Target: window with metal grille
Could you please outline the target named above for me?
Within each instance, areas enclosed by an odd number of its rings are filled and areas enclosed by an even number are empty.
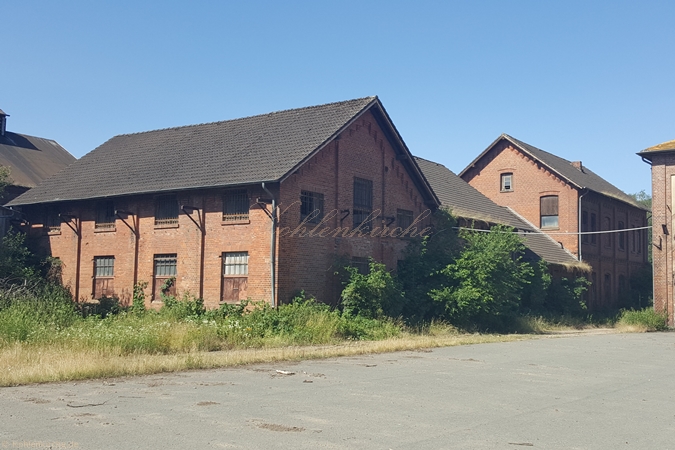
[[[320,223],[323,218],[324,210],[324,194],[320,193],[302,190],[301,193],[301,222],[307,220],[308,223]]]
[[[619,250],[625,251],[625,232],[619,232],[619,239],[618,237],[619,243]],[[623,221],[618,221],[618,226],[619,230],[621,230],[625,229],[625,226]]]
[[[353,225],[355,229],[364,222],[372,212],[373,196],[372,191],[373,181],[359,178],[354,178],[353,201]],[[367,223],[360,229],[365,230],[371,230],[371,223]]]
[[[177,254],[162,254],[160,255],[155,255],[154,260],[154,275],[157,277],[171,277],[176,275],[177,259]]]
[[[114,256],[96,256],[94,259],[94,269],[93,298],[98,299],[105,297],[110,297],[114,296]]]
[[[223,195],[223,213],[222,220],[227,222],[236,221],[245,221],[249,220],[249,210],[250,204],[247,190],[243,189],[228,191]]]
[[[248,275],[248,252],[229,252],[227,253],[223,253],[223,275]]]
[[[413,222],[413,212],[408,210],[397,209],[397,226],[401,228],[402,230],[406,230]]]
[[[45,225],[48,232],[59,232],[61,229],[61,223],[60,210],[58,206],[53,206],[46,209]]]
[[[558,215],[558,195],[554,196],[544,196],[540,198],[540,224],[541,228],[556,228],[559,226]]]
[[[115,259],[114,256],[98,256],[94,258],[95,274],[96,277],[114,277],[114,263]]]
[[[513,190],[512,180],[513,178],[513,174],[511,173],[503,173],[505,174],[501,174],[501,190],[502,192],[511,191]]]
[[[113,201],[105,201],[103,202],[98,202],[96,206],[96,212],[95,229],[109,229],[115,227],[115,210]]]
[[[155,225],[171,225],[178,224],[179,207],[176,195],[164,195],[156,198],[155,221]]]
[[[248,252],[227,252],[222,254],[223,268],[221,302],[230,303],[234,303],[247,299],[248,269]]]
[[[176,294],[175,278],[177,274],[177,254],[158,254],[154,256],[153,298],[153,300],[160,300],[162,295],[168,295],[175,296]]]

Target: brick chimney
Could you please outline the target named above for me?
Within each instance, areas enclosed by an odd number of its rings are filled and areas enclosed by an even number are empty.
[[[6,119],[9,115],[5,113],[0,108],[0,136],[4,136],[6,132]]]
[[[580,171],[584,172],[583,171],[582,161],[574,161],[570,163],[572,164],[571,165]]]

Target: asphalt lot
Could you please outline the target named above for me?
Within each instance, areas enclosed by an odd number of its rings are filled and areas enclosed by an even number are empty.
[[[167,449],[214,448],[344,448],[405,449],[442,448],[475,449],[675,449],[675,333],[647,334],[612,334],[571,336],[336,359],[81,382],[0,388],[0,448],[62,448],[107,449],[158,448]]]

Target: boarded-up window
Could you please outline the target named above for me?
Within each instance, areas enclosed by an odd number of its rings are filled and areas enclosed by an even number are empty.
[[[223,265],[222,274],[222,289],[221,302],[234,303],[247,299],[248,263],[248,252],[227,252],[222,254]]]
[[[324,210],[324,194],[320,193],[302,190],[301,193],[301,222],[306,220],[309,223],[320,223],[323,218]]]
[[[156,198],[155,219],[155,225],[173,225],[178,224],[179,208],[176,195],[164,195]]]
[[[404,230],[411,226],[413,222],[413,212],[408,210],[397,209],[397,226]]]
[[[94,283],[93,296],[96,300],[105,297],[114,297],[114,262],[115,260],[114,256],[98,256],[94,258]]]
[[[588,216],[588,212],[583,210],[582,215],[582,233],[587,233],[589,230]],[[582,237],[582,243],[588,243],[589,239],[587,234],[583,234]]]
[[[240,221],[245,221],[249,220],[249,208],[250,204],[247,190],[243,189],[228,191],[224,194],[223,201],[223,213],[222,220],[227,222]]]
[[[103,202],[98,202],[96,206],[96,212],[95,229],[110,229],[115,227],[115,210],[113,201],[105,201]]]
[[[161,300],[161,294],[176,296],[176,288],[175,283],[177,272],[177,254],[159,254],[154,256],[153,298],[153,300]]]
[[[366,275],[370,272],[370,268],[369,259],[364,257],[352,257],[350,264],[351,266],[356,268],[360,274]]]
[[[61,229],[61,223],[60,210],[58,206],[53,206],[46,209],[45,225],[48,232],[59,232]]]
[[[558,196],[543,196],[540,200],[540,206],[541,228],[556,228],[559,226],[558,215]]]
[[[370,230],[372,225],[371,223],[364,223],[372,212],[373,198],[373,185],[371,180],[369,180],[358,178],[354,178],[353,193],[353,224],[354,229],[363,223],[365,224],[360,228],[363,230]]]

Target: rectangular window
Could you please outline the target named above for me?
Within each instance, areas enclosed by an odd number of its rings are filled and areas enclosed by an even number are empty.
[[[247,298],[248,266],[248,252],[227,252],[222,254],[223,267],[222,270],[222,285],[221,302],[228,303],[237,303]]]
[[[540,198],[540,220],[541,228],[556,228],[559,226],[558,217],[558,196],[544,196]]]
[[[512,180],[513,178],[513,174],[511,173],[503,173],[505,174],[501,174],[501,190],[502,192],[511,191],[513,190]]]
[[[625,251],[625,232],[619,232],[619,250]],[[625,226],[623,221],[618,221],[618,226],[619,230],[621,230],[625,229]]]
[[[96,212],[95,229],[110,229],[115,227],[115,210],[113,201],[106,201],[104,202],[98,202],[96,206]]]
[[[642,230],[636,230],[637,236],[637,253],[640,254],[642,250]]]
[[[156,198],[155,219],[155,225],[178,225],[179,207],[176,195],[164,195]]]
[[[632,234],[631,232],[632,238],[632,250],[630,250],[634,253],[636,253],[637,249],[637,230],[632,230]],[[634,225],[633,228],[635,227]]]
[[[176,290],[175,281],[177,273],[177,254],[159,254],[154,256],[153,300],[161,300],[161,294],[176,296]]]
[[[320,223],[323,218],[324,210],[324,194],[302,190],[301,193],[301,222],[308,218],[307,223]]]
[[[249,221],[249,212],[250,204],[247,190],[242,189],[240,190],[236,190],[225,192],[223,199],[223,213],[222,220],[227,222],[242,221]]]
[[[595,213],[591,213],[590,218],[590,228],[592,233],[595,233],[597,230],[596,215]],[[591,234],[590,237],[591,244],[596,244],[596,238],[597,234]]]
[[[582,215],[582,233],[585,233],[589,231],[588,220],[588,212],[583,210]],[[582,243],[588,243],[589,239],[587,234],[582,234]]]
[[[369,259],[364,257],[352,257],[350,265],[356,268],[360,274],[366,275],[369,273],[370,269],[369,263]]]
[[[611,247],[612,245],[612,237],[611,233],[607,232],[608,233],[604,233],[604,243],[605,247]],[[610,230],[610,225],[611,221],[609,217],[605,217],[604,220],[604,228],[605,232]]]
[[[359,178],[354,178],[353,201],[353,225],[355,229],[360,225],[365,222],[369,215],[372,213],[373,197],[372,181]],[[360,229],[365,230],[370,230],[373,224],[367,223]]]
[[[408,210],[397,209],[397,226],[404,230],[408,228],[413,222],[413,212]]]
[[[114,256],[96,256],[94,259],[94,275],[93,298],[98,299],[105,297],[114,297]]]

